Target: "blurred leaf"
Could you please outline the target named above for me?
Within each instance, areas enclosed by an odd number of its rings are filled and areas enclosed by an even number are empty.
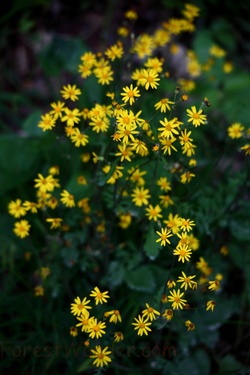
[[[243,365],[239,362],[237,361],[233,355],[229,354],[219,360],[219,371],[214,375],[223,375],[228,373],[229,374],[241,374],[241,370],[243,370]],[[246,374],[246,372],[243,373]]]
[[[156,233],[153,225],[152,224],[149,228],[148,232],[147,230],[146,240],[144,244],[144,250],[147,255],[151,260],[155,259],[158,255],[160,250],[159,246],[156,242],[158,236]]]
[[[209,51],[212,46],[214,43],[211,36],[211,32],[207,30],[200,30],[194,37],[193,44],[193,48],[198,57],[200,62],[203,63],[207,62],[207,61],[210,56],[210,55]]]
[[[143,265],[145,266],[141,266],[136,269],[132,270],[126,272],[125,276],[125,280],[127,284],[131,289],[140,291],[151,292],[154,290],[156,285],[155,280],[153,274],[149,268],[149,266]]]
[[[188,372],[192,374],[193,375],[206,375],[210,374],[210,361],[209,356],[205,350],[201,349],[195,351],[191,351],[189,355],[182,359],[179,356],[178,361],[178,363],[176,360],[178,371],[179,369],[179,374],[184,374],[188,368]]]
[[[42,135],[43,133],[42,129],[38,127],[38,124],[41,119],[42,111],[37,111],[39,110],[35,111],[26,118],[22,125],[23,130],[25,131],[30,135]]]
[[[107,272],[102,280],[104,284],[109,285],[112,287],[114,287],[119,285],[123,282],[124,276],[124,268],[120,261],[113,261],[111,262],[110,263]]]
[[[15,188],[17,184],[21,185],[28,180],[34,177],[34,172],[39,156],[39,149],[37,146],[37,139],[22,138],[15,135],[2,135],[0,138],[0,173],[1,177],[0,194],[4,193],[11,189]]]
[[[225,48],[227,52],[231,52],[232,54],[235,50],[237,45],[236,39],[236,35],[238,35],[233,31],[235,31],[230,23],[224,18],[220,18],[213,22],[210,31],[216,43],[218,43],[220,47]]]
[[[43,69],[48,76],[55,76],[61,74],[62,70],[66,70],[73,73],[77,73],[77,68],[80,62],[80,57],[86,49],[83,44],[82,40],[75,38],[67,38],[56,35],[48,45],[44,47],[42,51],[38,56],[38,58]]]

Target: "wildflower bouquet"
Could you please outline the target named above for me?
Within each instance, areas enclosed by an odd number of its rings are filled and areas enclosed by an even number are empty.
[[[81,56],[75,81],[63,84],[51,106],[38,123],[41,138],[54,144],[47,163],[42,166],[33,180],[33,191],[30,196],[9,201],[8,210],[13,219],[13,232],[21,241],[26,242],[24,255],[27,260],[35,257],[37,269],[33,287],[35,297],[64,299],[64,309],[71,308],[72,318],[68,317],[68,331],[80,348],[79,371],[108,366],[115,371],[124,370],[129,372],[138,365],[138,357],[143,357],[144,361],[141,371],[149,366],[152,371],[171,372],[176,360],[184,368],[183,353],[193,345],[195,349],[189,359],[192,366],[198,361],[208,364],[208,352],[195,348],[196,342],[206,341],[211,348],[213,339],[208,327],[219,319],[216,310],[222,299],[223,270],[221,259],[229,252],[223,241],[216,243],[217,253],[212,252],[213,238],[203,203],[209,183],[202,181],[206,167],[206,141],[211,125],[212,110],[209,97],[197,90],[200,75],[218,73],[217,58],[222,61],[220,75],[229,74],[232,68],[223,49],[212,45],[208,60],[201,64],[194,50],[182,48],[177,39],[181,34],[194,32],[199,10],[195,5],[186,4],[180,18],[169,19],[150,33],[135,34],[136,13],[130,9],[124,16],[124,24],[118,30],[118,41],[99,52],[86,51]],[[170,61],[179,54],[184,55],[185,69],[182,75],[176,76]],[[236,138],[242,136],[245,131],[243,124],[232,124],[228,130],[229,137]],[[240,149],[249,154],[249,144],[243,144]]]

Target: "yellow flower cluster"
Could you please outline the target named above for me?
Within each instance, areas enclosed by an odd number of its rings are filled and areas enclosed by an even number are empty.
[[[107,323],[117,324],[122,322],[122,319],[119,310],[115,309],[103,312],[102,320],[98,320],[92,312],[93,306],[91,306],[91,301],[85,297],[82,300],[80,297],[76,297],[71,305],[71,312],[76,318],[78,322],[75,326],[70,328],[70,334],[74,337],[78,335],[78,327],[88,336],[86,342],[90,350],[89,357],[94,359],[92,364],[99,368],[109,364],[111,361],[110,354],[112,353],[107,345],[103,348],[99,345],[94,345],[96,341],[95,339],[99,339],[106,335]],[[95,305],[107,303],[110,297],[108,291],[101,292],[99,288],[95,287],[88,296],[93,298],[95,302]],[[113,334],[112,344],[123,340],[123,333],[119,331],[115,330]]]
[[[168,62],[164,57],[162,47],[170,46],[170,53],[178,54],[178,45],[171,43],[181,32],[191,32],[195,30],[194,20],[199,14],[199,8],[190,4],[185,4],[182,18],[169,20],[151,34],[144,34],[132,39],[132,46],[122,39],[132,35],[130,30],[123,27],[117,31],[121,39],[100,53],[84,52],[78,67],[79,79],[76,84],[62,85],[60,100],[52,103],[49,111],[42,116],[38,126],[42,132],[53,131],[60,142],[70,144],[78,158],[75,164],[81,163],[73,182],[67,184],[63,175],[64,171],[56,165],[38,174],[34,181],[35,197],[32,201],[18,199],[11,201],[8,207],[9,214],[16,219],[13,230],[16,236],[22,239],[32,234],[31,220],[22,219],[27,215],[40,214],[41,221],[50,224],[50,229],[57,230],[62,243],[68,242],[64,233],[72,231],[74,235],[73,220],[65,220],[68,210],[77,222],[77,229],[88,228],[90,234],[85,244],[92,255],[99,239],[107,248],[105,255],[114,248],[118,249],[125,245],[113,233],[117,230],[122,232],[136,225],[145,232],[153,225],[156,238],[154,242],[155,248],[167,247],[166,256],[178,262],[179,276],[165,282],[159,312],[146,302],[146,308],[134,319],[133,326],[139,336],[148,335],[155,320],[159,319],[171,320],[174,316],[173,310],[182,310],[190,308],[185,292],[207,285],[208,292],[218,291],[221,285],[219,278],[209,279],[213,271],[201,256],[195,267],[202,274],[199,281],[194,280],[197,275],[188,275],[180,268],[190,262],[194,251],[199,250],[199,240],[191,232],[197,226],[193,220],[178,213],[175,191],[178,187],[185,188],[185,184],[191,184],[196,175],[196,136],[208,122],[205,110],[210,104],[207,98],[187,106],[189,98],[187,93],[195,87],[195,79],[214,65],[212,60],[202,65],[193,51],[187,51],[185,73],[173,86],[168,71]],[[71,311],[78,321],[70,332],[72,336],[77,336],[79,327],[86,335],[93,364],[99,368],[111,363],[111,352],[108,346],[91,345],[106,335],[108,323],[118,324],[122,321],[119,309],[114,309],[104,312],[101,320],[92,313],[93,308],[87,298],[77,297],[71,305]],[[109,296],[107,291],[103,292],[96,286],[88,296],[93,298],[96,306],[107,303]],[[94,88],[85,107],[81,104],[89,93],[84,85],[91,76],[93,87],[99,87],[104,94],[95,96]],[[240,138],[245,127],[234,123],[228,130],[230,138]],[[223,51],[213,47],[209,52],[214,59],[224,57]],[[129,10],[124,16],[132,23],[136,22],[137,14]],[[113,342],[123,341],[123,332],[114,331]],[[206,310],[214,310],[216,302],[210,299],[206,305]],[[193,322],[186,320],[185,325],[188,331],[196,329]],[[37,287],[35,295],[42,295],[44,291]],[[175,287],[176,283],[180,283],[178,288],[165,292]],[[162,304],[170,304],[163,310]],[[92,236],[96,241],[92,246]]]

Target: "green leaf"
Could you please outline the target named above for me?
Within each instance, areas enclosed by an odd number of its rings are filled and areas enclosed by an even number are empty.
[[[22,138],[15,135],[4,135],[0,137],[0,172],[1,178],[0,191],[0,195],[14,188],[16,188],[18,183],[19,186],[24,183],[28,180],[34,177],[34,170],[35,172],[39,154],[39,150],[37,146],[37,139]]]
[[[112,261],[109,265],[108,270],[103,279],[103,283],[111,286],[114,287],[121,284],[124,278],[124,268],[121,262],[116,261]]]
[[[159,252],[160,249],[158,243],[157,245],[156,241],[158,237],[156,233],[153,225],[151,225],[148,231],[146,236],[146,240],[144,246],[144,250],[148,257],[152,260],[153,260],[158,256]]]
[[[240,370],[242,370],[242,364],[235,359],[235,357],[230,354],[228,354],[220,360],[219,365],[219,371],[215,374],[217,375],[230,374],[239,373]]]
[[[194,51],[195,51],[199,58],[200,63],[204,63],[208,60],[209,56],[209,50],[214,43],[212,39],[210,31],[206,30],[200,30],[199,33],[197,33],[194,39],[193,46]]]
[[[126,272],[125,276],[125,280],[127,284],[131,289],[139,291],[151,292],[155,289],[156,283],[153,274],[150,269],[149,266],[143,265],[145,266],[141,266],[136,269],[132,270]]]
[[[41,119],[42,111],[34,111],[31,115],[27,117],[23,123],[22,127],[24,131],[25,131],[30,135],[42,135],[43,133],[43,131],[38,126],[38,124]]]
[[[80,57],[86,49],[80,39],[72,38],[67,38],[59,36],[55,36],[52,40],[51,43],[46,46],[38,56],[40,63],[43,69],[48,76],[55,76],[60,74],[62,70],[67,70],[76,73],[77,71],[77,67],[80,62]]]

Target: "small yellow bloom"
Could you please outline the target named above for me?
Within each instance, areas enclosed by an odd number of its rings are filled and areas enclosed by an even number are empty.
[[[111,362],[111,360],[110,356],[109,356],[112,352],[108,350],[108,347],[105,347],[103,350],[100,345],[96,345],[98,346],[95,346],[95,349],[91,349],[92,355],[90,355],[90,358],[94,358],[93,365],[95,365],[97,367],[103,367],[104,365],[108,365],[109,362]]]
[[[68,190],[63,190],[63,192],[61,194],[61,199],[60,199],[63,204],[68,207],[74,207],[75,205],[74,196],[67,191]]]
[[[138,318],[134,318],[134,319],[136,322],[131,324],[135,326],[134,329],[139,331],[136,333],[140,336],[144,335],[142,334],[148,335],[148,331],[151,331],[151,328],[149,327],[152,323],[147,321],[150,318],[146,318],[146,319],[139,315]]]
[[[160,245],[162,246],[166,246],[167,243],[170,244],[170,242],[168,238],[172,236],[173,235],[170,230],[169,230],[166,228],[161,228],[161,231],[156,231],[156,233],[161,237],[155,241],[157,242],[161,242]]]
[[[149,318],[150,321],[152,321],[156,319],[156,315],[160,315],[160,312],[151,307],[150,307],[148,303],[146,303],[146,310],[145,308],[142,312],[142,317],[146,317]]]
[[[31,226],[27,220],[22,220],[20,221],[15,223],[13,231],[16,235],[17,236],[21,238],[25,238],[25,237],[29,236],[29,231]]]
[[[95,302],[97,306],[98,303],[102,304],[107,302],[107,298],[111,298],[108,295],[108,291],[102,292],[100,291],[98,287],[95,287],[93,291],[91,291],[90,296],[95,298]]]
[[[71,327],[70,330],[70,335],[74,337],[76,337],[78,334],[77,328],[75,327]]]
[[[78,97],[81,93],[80,89],[77,88],[76,85],[71,85],[67,84],[69,85],[64,85],[61,91],[60,91],[64,99],[69,99],[73,101],[80,99]]]
[[[26,215],[26,210],[25,205],[23,205],[21,200],[19,199],[15,200],[17,201],[11,201],[8,206],[8,210],[10,215],[14,216],[16,218],[20,218],[22,216]]]
[[[138,89],[138,87],[133,87],[132,83],[129,87],[127,86],[123,88],[124,93],[121,93],[122,99],[126,104],[128,101],[131,106],[135,101],[135,98],[141,96],[140,93]]]
[[[188,319],[185,323],[186,328],[187,326],[188,331],[191,331],[195,329],[195,327],[194,323],[193,323],[189,320]]]
[[[43,296],[44,294],[44,289],[41,285],[37,285],[39,286],[34,287],[34,292],[35,296],[40,297],[38,296]]]

